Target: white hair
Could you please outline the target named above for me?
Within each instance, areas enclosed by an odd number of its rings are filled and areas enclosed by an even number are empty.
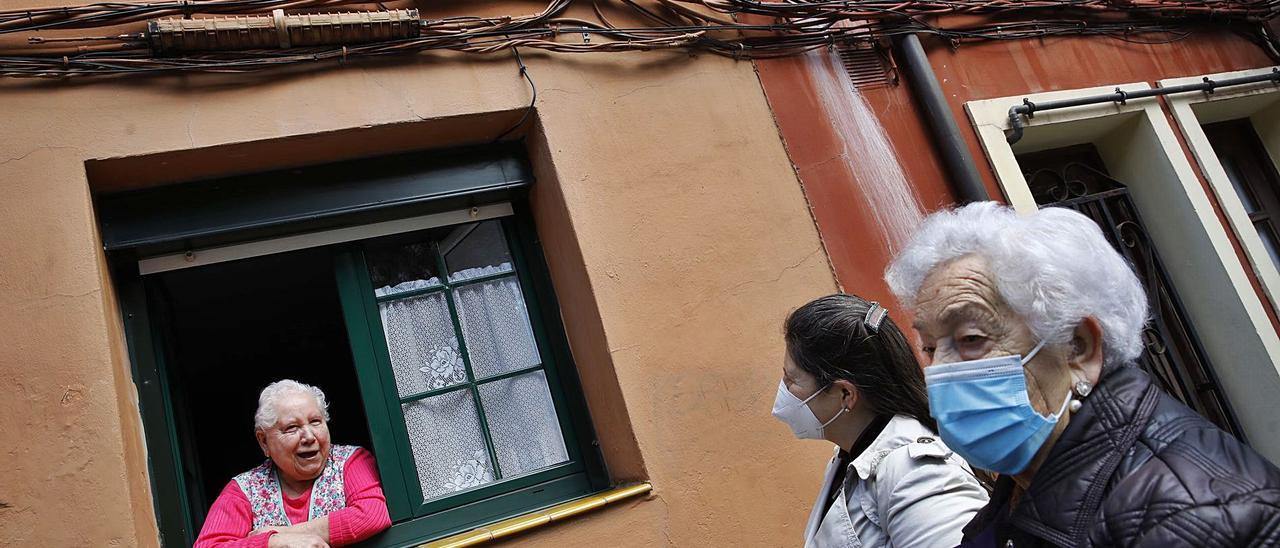
[[[328,404],[325,395],[320,388],[290,379],[284,379],[272,383],[265,387],[260,394],[257,409],[254,416],[255,429],[264,430],[275,425],[278,419],[276,404],[283,396],[291,394],[304,394],[313,396],[326,421],[329,421]]]
[[[905,306],[914,307],[917,294],[930,271],[949,261],[974,254],[986,260],[1000,295],[1040,339],[1059,344],[1068,342],[1075,327],[1086,317],[1094,317],[1102,327],[1105,365],[1132,363],[1143,351],[1142,332],[1148,313],[1147,296],[1128,262],[1111,246],[1093,220],[1075,211],[1061,208],[1045,208],[1031,215],[1019,216],[1011,208],[992,202],[981,202],[931,214],[885,272],[891,290]]]

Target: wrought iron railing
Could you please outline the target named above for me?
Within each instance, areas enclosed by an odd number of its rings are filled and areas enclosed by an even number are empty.
[[[1064,207],[1080,212],[1097,223],[1112,246],[1128,260],[1146,290],[1151,311],[1151,319],[1142,334],[1145,347],[1137,365],[1149,373],[1164,390],[1225,430],[1243,440],[1243,433],[1221,390],[1209,361],[1155,247],[1150,240],[1127,187],[1104,171],[1082,162],[1068,162],[1059,169],[1039,169],[1027,175],[1028,184],[1041,207]]]

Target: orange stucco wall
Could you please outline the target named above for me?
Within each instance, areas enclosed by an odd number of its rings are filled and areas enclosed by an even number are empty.
[[[799,537],[828,451],[821,443],[798,443],[769,414],[782,358],[779,323],[788,310],[835,288],[833,274],[750,63],[680,52],[555,56],[529,53],[524,57],[539,88],[538,104],[526,134],[539,182],[534,195],[536,217],[574,352],[611,470],[617,479],[648,479],[654,494],[519,538],[540,545],[789,545]],[[95,227],[90,191],[424,147],[484,143],[520,115],[530,96],[511,59],[423,55],[319,70],[244,75],[198,75],[63,83],[0,81],[0,395],[0,544],[66,546],[152,546],[158,539],[141,428],[117,305]],[[493,4],[484,9],[520,13],[533,7]]]

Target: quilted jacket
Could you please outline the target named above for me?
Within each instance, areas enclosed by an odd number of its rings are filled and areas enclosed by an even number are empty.
[[[1001,478],[990,503],[964,528],[966,545],[1009,547],[1048,546],[1135,546],[1169,548],[1185,546],[1210,547],[1280,546],[1280,469],[1158,388],[1143,370],[1131,366],[1111,368],[1072,418],[1026,490],[1009,512],[1014,486],[1011,478]]]

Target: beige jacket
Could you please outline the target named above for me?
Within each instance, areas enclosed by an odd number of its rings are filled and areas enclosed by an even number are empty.
[[[839,447],[828,466],[822,489],[809,519],[805,534],[805,546],[816,548],[898,547],[903,548],[929,547],[950,548],[960,544],[963,528],[988,501],[988,494],[971,472],[967,464],[926,427],[910,417],[895,416],[865,451],[851,461],[842,486],[831,486],[837,471]],[[841,489],[841,495],[826,513],[822,508],[832,489]]]

